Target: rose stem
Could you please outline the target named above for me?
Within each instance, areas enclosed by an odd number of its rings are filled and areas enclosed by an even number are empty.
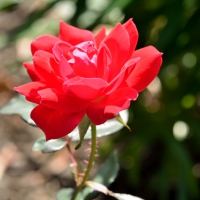
[[[96,127],[93,123],[91,126],[92,136],[91,141],[92,139],[91,151],[89,159],[89,161],[85,174],[81,183],[76,190],[72,198],[72,200],[75,200],[77,195],[81,190],[84,187],[85,183],[89,177],[91,169],[92,169],[93,163],[95,158],[96,150]]]

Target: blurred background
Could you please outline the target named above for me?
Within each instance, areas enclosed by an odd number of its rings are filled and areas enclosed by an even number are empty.
[[[12,87],[28,82],[29,78],[21,63],[31,59],[30,48],[31,41],[43,34],[58,35],[59,21],[63,20],[75,26],[96,32],[103,25],[107,25],[109,31],[117,22],[124,22],[133,17],[139,31],[139,41],[137,49],[152,44],[160,51],[164,53],[163,57],[164,61],[158,77],[140,95],[137,101],[131,103],[129,126],[133,129],[131,133],[125,128],[116,134],[100,139],[99,158],[97,163],[101,163],[108,153],[114,149],[118,149],[120,166],[120,172],[115,182],[111,185],[110,189],[115,192],[132,194],[148,200],[200,200],[200,60],[200,1],[194,0],[67,0],[0,0],[0,107],[16,95]],[[25,123],[18,115],[7,116],[0,114],[0,200],[53,200],[57,191],[62,187],[75,186],[68,168],[70,162],[65,149],[53,154],[43,154],[39,152],[32,152],[31,147],[36,138],[42,135],[42,131]],[[99,199],[115,199],[100,194]],[[82,158],[81,152],[77,152],[77,157]]]

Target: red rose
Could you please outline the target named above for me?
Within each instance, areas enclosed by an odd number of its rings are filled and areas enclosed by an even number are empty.
[[[60,28],[59,37],[51,36],[50,35],[38,37],[31,45],[31,49],[33,56],[33,63],[23,63],[26,69],[33,82],[31,82],[15,88],[16,91],[25,96],[27,100],[39,105],[32,110],[31,117],[40,128],[44,131],[47,140],[60,138],[70,133],[80,122],[86,113],[92,122],[97,125],[101,124],[115,117],[119,112],[128,108],[131,100],[136,100],[139,92],[145,89],[148,85],[156,76],[162,63],[162,53],[158,52],[152,45],[135,51],[135,49],[138,39],[138,33],[135,25],[131,19],[122,25],[119,22],[107,36],[105,32],[107,28],[103,27],[95,37],[90,31],[78,29],[63,22],[60,23]]]

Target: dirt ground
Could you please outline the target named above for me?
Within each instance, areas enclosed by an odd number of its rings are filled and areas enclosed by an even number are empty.
[[[68,155],[65,149],[53,154],[43,154],[40,152],[34,152],[31,150],[31,146],[37,138],[43,134],[42,131],[25,123],[18,115],[14,115],[8,116],[4,115],[0,115],[0,200],[54,200],[56,192],[62,187],[74,186],[74,184],[69,168],[70,163]],[[0,107],[10,100],[10,99],[17,94],[13,91],[13,87],[28,82],[29,79],[21,65],[23,59],[27,59],[30,55],[29,49],[24,49],[21,45],[21,40],[17,40],[17,41],[9,43],[0,49]],[[9,11],[0,11],[0,34],[5,35],[12,32],[13,29],[23,24],[27,16],[40,5],[32,2],[31,6],[27,6],[27,0],[23,3],[8,12]]]

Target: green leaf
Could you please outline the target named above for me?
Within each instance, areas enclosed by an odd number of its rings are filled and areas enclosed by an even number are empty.
[[[109,157],[106,161],[100,168],[98,172],[95,176],[92,181],[94,182],[103,184],[104,186],[108,186],[114,181],[117,176],[119,169],[119,165],[117,157],[117,153],[115,150]],[[83,195],[85,198],[85,200],[89,200],[98,195],[98,193],[93,191],[91,188],[88,187],[83,190]]]
[[[61,139],[56,139],[47,141],[44,145],[41,150],[43,153],[48,153],[57,151],[61,149],[66,146],[66,142],[67,143],[64,139],[60,138]]]
[[[30,114],[32,110],[35,106],[35,104],[31,103],[26,100],[25,99],[22,95],[18,95],[12,99],[11,100],[11,101],[6,104],[0,109],[0,113],[3,114],[19,114],[22,118],[24,120],[28,123],[32,125],[35,125],[34,121],[30,118]]]
[[[22,2],[24,0],[1,0],[0,5],[0,10],[6,9],[5,8],[10,6],[15,5]]]
[[[74,192],[74,189],[72,188],[65,188],[60,190],[59,190],[56,195],[56,200],[69,200],[71,199]],[[76,199],[79,200],[84,200],[80,192],[79,194],[78,194]]]
[[[67,143],[64,139],[61,139],[63,138],[57,139],[46,141],[45,136],[41,136],[39,139],[38,138],[34,144],[33,143],[32,150],[36,151],[37,150],[41,150],[43,154],[44,153],[49,153],[57,151],[61,149],[66,146],[66,142]]]
[[[106,161],[100,168],[98,172],[93,179],[94,182],[97,182],[103,184],[103,185],[108,186],[114,181],[118,174],[119,169],[119,165],[118,160],[117,153],[115,150],[109,157]]]
[[[67,189],[62,189],[57,192],[56,196],[56,200],[66,200],[71,199],[72,195],[73,195],[74,189],[72,188],[65,188]]]
[[[119,200],[144,200],[138,197],[127,194],[123,194],[115,193],[111,192],[109,195],[114,197]]]
[[[88,129],[91,123],[90,119],[86,116],[88,115],[84,115],[84,116],[81,122],[78,126],[79,136],[80,136],[80,140],[79,144],[75,147],[76,150],[80,148],[83,140],[84,140],[84,137],[87,132]]]
[[[125,126],[121,123],[115,118],[110,120],[109,120],[103,124],[97,126],[97,137],[101,137],[109,135],[114,133],[118,131],[124,127]],[[80,139],[79,135],[78,128],[77,128],[68,135],[72,142],[73,141],[79,141]],[[128,110],[123,110],[125,111],[120,112],[120,114],[124,121],[124,123],[126,123],[128,122],[128,118],[129,114],[128,115]],[[91,127],[89,127],[87,132],[86,133],[84,137],[84,139],[91,139]]]

